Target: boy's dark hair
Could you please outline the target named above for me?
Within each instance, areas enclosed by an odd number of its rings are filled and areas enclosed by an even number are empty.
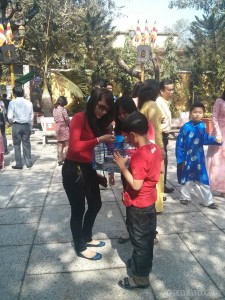
[[[127,114],[131,114],[132,112],[137,111],[137,108],[133,100],[130,96],[123,96],[119,98],[118,98],[115,103],[115,132],[117,135],[122,133],[122,122],[118,117],[119,113],[119,109],[122,108]]]
[[[22,87],[20,86],[15,86],[13,89],[13,93],[15,97],[23,97],[24,95],[24,91]]]
[[[193,104],[192,105],[190,109],[190,113],[191,112],[196,108],[202,108],[203,110],[203,112],[205,112],[205,108],[204,104],[200,102],[197,102]]]
[[[114,118],[114,100],[112,92],[105,88],[97,88],[92,91],[92,92],[86,108],[86,113],[89,124],[95,136],[100,136],[105,133],[107,128]],[[102,100],[103,98],[109,108],[109,110],[102,118],[98,119],[96,118],[95,114],[95,110],[98,102]]]
[[[164,90],[166,88],[164,87],[171,84],[175,84],[174,83],[172,80],[168,79],[163,79],[160,83],[160,90]]]
[[[123,123],[123,131],[127,133],[133,132],[140,135],[144,135],[147,134],[149,126],[148,125],[148,121],[145,115],[137,111],[136,111],[127,116]]]
[[[145,102],[151,101],[155,101],[159,94],[159,82],[153,79],[149,79],[147,83],[140,87],[138,94],[138,109],[140,110]]]

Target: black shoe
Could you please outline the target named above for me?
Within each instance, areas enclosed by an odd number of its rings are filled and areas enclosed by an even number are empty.
[[[217,209],[217,205],[214,203],[213,203],[208,206],[207,207],[211,209]]]
[[[184,205],[188,205],[189,201],[190,200],[180,200],[180,203]]]
[[[123,235],[119,238],[118,242],[121,244],[123,244],[131,240],[130,239],[130,238],[128,234],[126,234],[125,238],[123,233]]]
[[[31,168],[33,165],[32,163],[31,165],[27,165],[27,168]]]
[[[12,166],[12,169],[23,169],[23,167],[21,167],[14,165],[16,166]]]
[[[164,188],[164,192],[167,193],[171,193],[175,190],[174,189],[173,187],[167,187],[165,184]]]
[[[8,155],[10,153],[7,149],[4,154],[4,155]]]

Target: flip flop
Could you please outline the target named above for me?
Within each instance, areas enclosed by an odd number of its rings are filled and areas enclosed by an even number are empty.
[[[129,282],[128,277],[123,278],[125,279],[119,281],[118,284],[121,288],[129,290],[138,289],[144,289],[149,287],[149,285],[139,285],[131,286]]]

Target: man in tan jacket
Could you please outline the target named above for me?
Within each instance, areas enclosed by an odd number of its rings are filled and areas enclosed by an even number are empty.
[[[165,153],[166,153],[164,161],[165,168],[164,179],[164,192],[166,193],[170,193],[174,191],[174,188],[166,186],[167,172],[168,158],[167,153],[168,137],[171,130],[171,122],[172,116],[171,118],[170,104],[169,100],[171,99],[174,93],[174,85],[172,81],[168,79],[165,79],[160,82],[160,96],[157,98],[156,103],[161,112],[162,116],[162,121],[161,125],[162,129],[162,136],[164,147]]]

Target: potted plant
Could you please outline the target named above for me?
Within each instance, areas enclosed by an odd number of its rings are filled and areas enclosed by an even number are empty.
[[[206,131],[211,135],[212,135],[213,127],[212,117],[212,113],[205,113],[204,116],[205,117],[201,120],[205,123],[206,127]]]

